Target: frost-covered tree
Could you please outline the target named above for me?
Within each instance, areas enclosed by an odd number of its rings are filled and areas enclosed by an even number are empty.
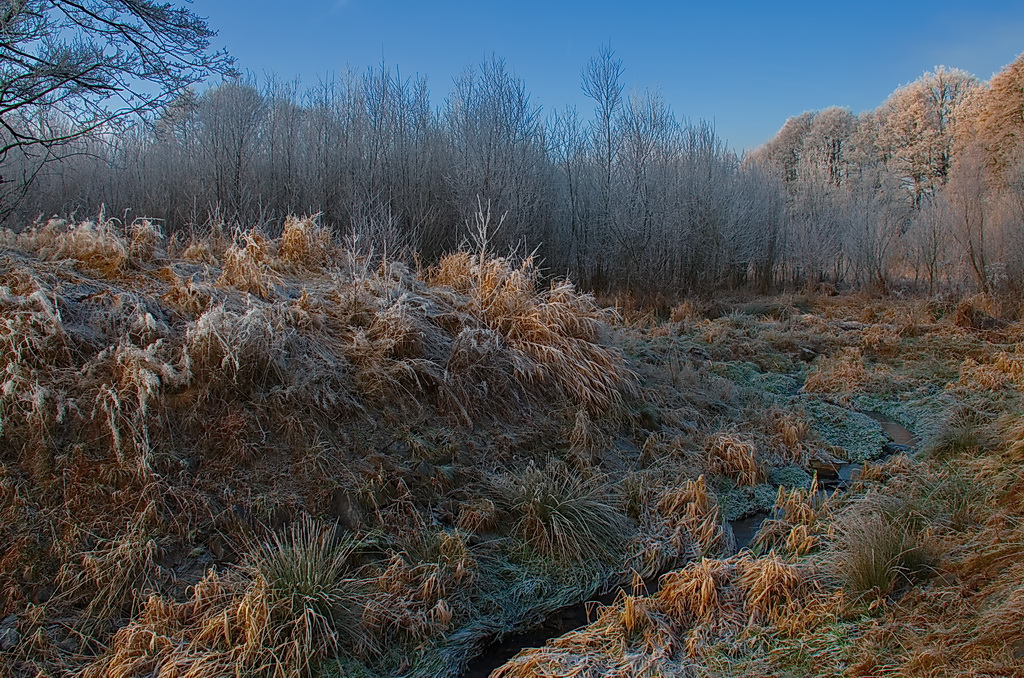
[[[937,188],[947,182],[952,164],[960,107],[969,94],[978,84],[977,79],[961,70],[939,67],[893,92],[878,110],[878,144],[890,170],[901,178],[913,204],[918,207],[925,196],[934,194]]]
[[[749,160],[780,177],[784,182],[791,183],[798,179],[801,160],[803,156],[805,140],[817,115],[817,112],[806,112],[800,115],[788,119],[775,137],[760,148],[751,153]]]
[[[837,187],[845,183],[850,176],[850,161],[848,157],[850,152],[851,140],[857,125],[857,119],[847,108],[831,107],[815,115],[803,139],[800,153],[799,172],[804,178],[825,181]]]
[[[448,174],[456,209],[461,211],[463,222],[469,223],[480,205],[488,205],[492,213],[503,217],[509,228],[503,228],[494,245],[512,246],[526,233],[528,243],[547,240],[548,229],[544,219],[544,209],[550,183],[547,172],[543,121],[540,108],[533,104],[524,83],[509,72],[503,60],[494,57],[465,72],[457,81],[445,104],[444,120],[453,143],[454,155]]]
[[[981,93],[977,103],[976,138],[987,156],[988,167],[1000,185],[1006,187],[1015,186],[1017,190],[1024,190],[1024,53],[994,76],[989,83],[988,88]]]

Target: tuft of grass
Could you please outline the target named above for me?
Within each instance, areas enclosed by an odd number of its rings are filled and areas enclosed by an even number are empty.
[[[735,479],[739,484],[751,486],[764,481],[767,476],[766,471],[757,459],[757,446],[753,441],[735,433],[720,432],[709,437],[705,446],[709,456],[709,466],[711,471]]]
[[[833,575],[853,593],[860,596],[881,597],[887,596],[920,580],[934,571],[935,557],[927,545],[924,532],[907,517],[889,516],[877,511],[849,511],[838,518],[836,525],[837,539],[826,556],[826,561]]]
[[[726,547],[721,512],[717,499],[707,486],[704,476],[700,475],[697,479],[685,481],[678,486],[665,491],[657,502],[658,512],[669,524],[675,549],[680,554],[687,553],[691,545],[696,547],[697,555],[704,556],[713,554]]]
[[[367,602],[364,582],[355,577],[351,561],[354,541],[338,538],[332,525],[305,516],[285,530],[261,541],[251,541],[242,565],[221,575],[212,571],[191,589],[189,597],[181,603],[152,595],[137,619],[117,632],[108,651],[82,674],[88,677],[150,675],[207,676],[211,678],[231,678],[238,675],[298,678],[310,677],[322,662],[345,655],[361,656],[380,650],[361,618]]]
[[[270,592],[297,610],[309,607],[324,615],[333,614],[339,603],[349,602],[338,596],[352,570],[352,558],[356,543],[353,539],[339,538],[334,526],[305,515],[284,531],[272,533],[268,539],[250,542],[245,568],[254,579],[261,578],[267,583]]]
[[[772,553],[758,558],[744,557],[738,561],[735,582],[744,595],[745,606],[750,624],[778,621],[783,616],[795,615],[799,612],[797,608],[808,588],[804,571],[797,565],[785,562],[779,555]]]
[[[297,217],[289,216],[285,221],[278,249],[278,254],[281,260],[292,267],[317,270],[327,266],[336,258],[332,241],[331,231],[318,223],[316,216]]]
[[[266,299],[270,299],[275,288],[280,282],[279,276],[272,270],[271,264],[274,253],[274,243],[258,231],[252,230],[243,233],[240,237],[241,242],[228,247],[223,256],[222,272],[217,282],[219,286],[233,288]]]
[[[1012,415],[1004,418],[1000,423],[1000,432],[1003,445],[1007,455],[1011,459],[1015,462],[1024,462],[1024,416]]]
[[[334,526],[305,514],[283,531],[272,533],[269,538],[259,541],[251,540],[241,569],[253,582],[242,597],[240,612],[244,615],[249,605],[265,610],[268,616],[258,621],[266,626],[258,632],[274,642],[272,653],[286,675],[308,675],[321,659],[340,656],[342,650],[378,651],[361,618],[367,602],[365,583],[354,575],[353,555],[357,542],[350,537],[339,536]]]
[[[502,477],[496,487],[496,501],[511,521],[510,532],[539,553],[559,561],[577,563],[595,560],[614,565],[620,561],[631,530],[628,519],[621,510],[618,496],[611,487],[599,480],[588,480],[567,468],[550,464],[544,471],[532,465],[520,474],[508,474]]]
[[[839,355],[833,358],[825,358],[807,375],[803,390],[810,393],[851,393],[863,390],[872,381],[872,373],[865,364],[860,348],[843,348]]]
[[[820,494],[816,475],[807,489],[779,487],[772,516],[763,522],[752,543],[752,549],[761,552],[779,550],[796,558],[808,554],[820,545],[824,528],[821,519],[827,512]]]
[[[728,565],[723,560],[703,558],[682,569],[663,576],[658,596],[661,606],[669,615],[687,625],[711,621],[721,614],[725,602],[723,589],[729,581],[730,573]]]
[[[961,457],[966,458],[977,457],[983,452],[992,449],[996,443],[992,424],[986,416],[967,407],[954,413],[942,427],[939,432],[923,450],[929,458],[941,460]]]
[[[960,365],[958,379],[946,388],[969,392],[996,391],[1012,387],[1019,390],[1024,387],[1024,348],[1018,343],[1012,351],[997,351],[989,360],[981,362],[970,356],[966,357]]]
[[[596,413],[620,402],[623,394],[636,392],[636,376],[627,368],[617,352],[598,345],[598,339],[608,314],[599,308],[591,295],[579,293],[569,280],[554,281],[546,291],[540,288],[540,272],[532,258],[526,258],[517,267],[508,259],[464,252],[457,252],[445,258],[427,273],[429,284],[446,286],[467,297],[469,302],[465,309],[486,326],[497,333],[512,352],[516,375],[525,382],[539,385],[552,384],[562,393]]]

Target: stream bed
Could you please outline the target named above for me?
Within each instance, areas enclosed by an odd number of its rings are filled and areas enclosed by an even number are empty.
[[[485,648],[483,652],[470,662],[459,678],[485,678],[524,649],[541,647],[550,640],[582,627],[594,619],[594,612],[599,606],[611,604],[621,592],[634,593],[631,586],[620,586],[608,592],[552,612],[543,622],[529,630],[502,638]],[[877,460],[883,460],[900,453],[909,453],[920,444],[914,433],[901,424],[881,413],[872,411],[862,412],[876,421],[890,440],[884,447]],[[745,548],[753,541],[762,523],[769,517],[768,513],[760,512],[728,523],[733,533],[737,550]],[[863,463],[846,463],[836,467],[836,477],[822,482],[828,492],[842,491],[848,487],[862,467]],[[659,578],[653,578],[640,593],[649,595],[657,592]]]

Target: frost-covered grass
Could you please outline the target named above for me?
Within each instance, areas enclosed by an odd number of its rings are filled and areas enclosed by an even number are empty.
[[[662,320],[635,306],[611,309],[562,280],[549,280],[535,262],[461,251],[419,268],[348,249],[312,219],[291,218],[278,239],[253,231],[168,239],[150,222],[47,223],[0,238],[0,578],[0,671],[20,675],[144,676],[159,670],[186,675],[453,675],[487,643],[605,589],[665,574],[661,593],[622,596],[589,626],[505,667],[503,675],[565,675],[583,665],[591,672],[728,675],[728,666],[766,667],[781,672],[816,665],[797,652],[799,642],[822,658],[821,674],[867,664],[865,638],[886,670],[924,660],[908,650],[940,636],[897,634],[903,596],[921,616],[934,601],[920,583],[924,576],[951,590],[1016,557],[993,540],[1018,523],[1014,478],[1024,460],[1019,410],[1018,327],[983,332],[930,316],[919,302],[800,298],[682,303]],[[991,625],[991,640],[968,640],[969,611],[949,610],[953,653],[936,667],[979,656],[1017,627],[1010,609],[1012,579],[999,577],[970,603]],[[917,433],[923,458],[868,463],[849,493],[823,501],[812,471],[880,456],[887,438],[866,412],[881,412]],[[751,550],[738,555],[727,521],[774,505]],[[1018,660],[995,653],[984,666],[1010,671]],[[913,543],[890,540],[899,528]]]

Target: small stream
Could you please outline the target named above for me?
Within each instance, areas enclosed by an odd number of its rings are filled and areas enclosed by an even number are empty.
[[[882,454],[872,461],[879,462],[901,453],[909,454],[921,443],[912,432],[901,424],[883,414],[876,411],[860,411],[877,422],[890,441],[883,446]],[[837,470],[837,478],[833,485],[833,489],[846,489],[856,478],[863,466],[860,462],[841,464]]]
[[[634,593],[631,586],[620,586],[607,593],[595,596],[585,601],[559,609],[550,614],[541,624],[525,632],[509,636],[491,644],[479,655],[470,662],[460,678],[485,678],[524,649],[541,647],[548,641],[584,626],[592,620],[594,611],[598,606],[611,604],[620,592]],[[896,454],[911,452],[920,443],[913,432],[880,412],[862,412],[876,421],[890,440],[877,460],[884,460]],[[770,516],[766,513],[757,513],[747,517],[729,522],[733,532],[737,550],[745,548],[752,542],[763,522]],[[837,466],[835,478],[823,480],[822,484],[831,492],[841,491],[847,488],[862,468],[863,463],[848,463]],[[659,576],[645,583],[644,594],[657,593]]]

